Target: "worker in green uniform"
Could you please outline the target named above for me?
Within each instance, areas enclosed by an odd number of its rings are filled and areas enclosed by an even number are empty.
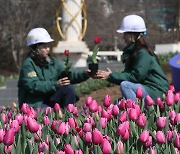
[[[23,103],[27,103],[30,106],[37,108],[39,107],[42,108],[49,106],[53,107],[55,103],[59,103],[61,107],[65,107],[69,104],[75,104],[77,97],[75,89],[72,84],[83,82],[89,78],[89,71],[71,71],[71,75],[70,79],[66,77],[61,78],[61,75],[65,68],[59,61],[58,59],[54,57],[49,54],[50,50],[49,42],[50,43],[54,41],[49,34],[44,28],[34,28],[28,33],[27,38],[27,45],[29,48],[29,52],[22,65],[19,78],[18,85],[18,94],[19,106],[21,107]]]
[[[146,27],[143,18],[137,15],[128,15],[123,18],[120,28],[116,31],[119,33],[123,33],[123,38],[126,44],[126,46],[123,50],[122,58],[122,62],[125,64],[125,68],[123,72],[112,72],[108,67],[106,71],[102,70],[98,70],[97,77],[99,78],[108,80],[110,82],[120,85],[120,89],[123,97],[127,99],[131,99],[136,101],[136,91],[138,87],[142,87],[141,88],[143,92],[143,98],[147,95],[151,96],[154,100],[158,97],[162,97],[163,93],[167,92],[168,86],[168,81],[165,75],[158,62],[157,57],[153,51],[151,51],[145,39],[144,35],[146,32]]]

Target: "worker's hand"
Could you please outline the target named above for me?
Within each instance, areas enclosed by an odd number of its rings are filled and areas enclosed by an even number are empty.
[[[65,78],[62,78],[57,81],[57,85],[60,87],[61,86],[69,85],[70,83],[70,79],[69,81],[68,77],[63,77]]]
[[[96,73],[97,78],[106,80],[109,76],[111,72],[112,74],[112,71],[108,68],[107,67],[107,71],[99,70],[98,69],[97,75]]]
[[[89,70],[86,70],[87,73],[89,77],[93,78],[94,79],[98,78],[97,77],[96,75],[92,75],[91,72],[91,70],[87,69]]]

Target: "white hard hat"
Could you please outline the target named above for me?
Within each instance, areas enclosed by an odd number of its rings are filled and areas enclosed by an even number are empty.
[[[27,38],[27,46],[28,46],[40,43],[47,43],[55,41],[52,39],[47,31],[48,30],[46,30],[43,28],[35,28],[33,29],[28,33]]]
[[[125,16],[123,19],[120,27],[117,31],[118,33],[131,32],[145,32],[146,30],[145,22],[144,22],[143,18],[137,15],[127,15],[129,16]]]

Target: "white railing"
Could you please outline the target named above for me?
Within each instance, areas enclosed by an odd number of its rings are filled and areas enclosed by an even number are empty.
[[[99,51],[97,54],[97,56],[101,57],[102,56],[116,56],[117,57],[117,61],[121,61],[121,56],[123,52],[121,51]],[[92,51],[91,52],[90,50],[89,55],[92,55]]]

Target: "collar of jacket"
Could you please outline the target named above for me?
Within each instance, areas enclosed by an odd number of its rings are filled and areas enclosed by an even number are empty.
[[[127,59],[128,59],[131,54],[132,50],[133,51],[135,47],[135,42],[131,43],[131,44],[126,46],[123,50],[123,53],[121,57],[122,62],[125,63]]]

